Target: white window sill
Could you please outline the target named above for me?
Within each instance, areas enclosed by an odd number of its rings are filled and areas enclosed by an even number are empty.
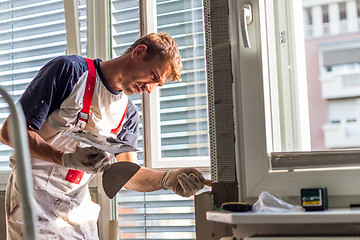
[[[278,213],[240,212],[211,211],[209,211],[206,214],[207,220],[212,221],[223,223],[239,225],[244,224],[316,224],[337,224],[360,223],[360,209],[334,209],[334,210],[306,212]]]

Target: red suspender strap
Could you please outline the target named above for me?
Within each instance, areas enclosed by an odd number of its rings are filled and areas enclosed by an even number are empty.
[[[116,135],[118,134],[118,131],[122,124],[126,114],[127,112],[128,106],[127,104],[123,115],[119,124],[116,128],[115,128],[110,131]]]
[[[88,66],[88,74],[83,101],[83,107],[78,116],[77,126],[81,126],[79,127],[84,128],[88,120],[93,93],[96,80],[96,72],[94,62],[93,60],[85,58]],[[82,178],[83,178],[84,173],[85,172],[72,169],[69,169],[65,179],[66,180],[73,183],[78,184],[79,184]]]
[[[88,66],[88,74],[85,91],[83,101],[83,107],[81,111],[79,112],[77,126],[79,126],[83,129],[88,121],[91,103],[92,101],[93,93],[96,81],[96,72],[94,62],[93,60],[85,58]],[[77,184],[79,184],[85,172],[72,169],[69,169],[69,170],[65,178],[68,181]],[[111,133],[117,134],[119,129],[121,126],[125,117],[127,111],[128,105],[127,105],[121,120],[118,126],[110,131],[113,132]]]
[[[65,178],[65,180],[66,180],[73,183],[78,184],[79,184],[84,174],[84,172],[82,171],[71,169],[69,169],[67,174]]]
[[[88,67],[88,74],[85,91],[83,101],[83,107],[78,116],[78,123],[80,123],[85,126],[88,120],[92,98],[96,80],[96,72],[94,62],[93,60],[86,58],[85,57]]]

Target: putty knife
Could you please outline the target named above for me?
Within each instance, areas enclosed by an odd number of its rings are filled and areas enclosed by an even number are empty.
[[[106,165],[103,170],[102,180],[103,186],[104,191],[111,200],[117,193],[130,179],[140,168],[140,166],[134,163],[130,162],[118,162]],[[139,151],[139,150],[128,145],[115,138],[103,136],[95,133],[91,133],[83,130],[72,132],[63,132],[64,135],[102,150],[113,154],[116,153],[121,153],[135,151]]]
[[[118,162],[110,164],[103,172],[102,179],[103,187],[104,191],[109,198],[112,199],[120,190],[131,178],[140,168],[140,166],[134,163],[130,162]]]

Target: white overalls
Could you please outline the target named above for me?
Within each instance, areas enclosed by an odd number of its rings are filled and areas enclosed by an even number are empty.
[[[67,169],[59,165],[33,158],[31,162],[34,185],[35,203],[34,209],[38,223],[37,227],[39,238],[48,240],[57,239],[69,240],[82,239],[90,240],[98,239],[97,222],[100,206],[91,201],[88,184],[94,175]],[[79,79],[69,96],[62,102],[61,106],[50,115],[37,133],[48,143],[62,151],[74,151],[79,143],[61,134],[64,131],[75,130],[79,112],[83,109],[83,103],[85,87],[88,87],[87,83],[88,70]],[[84,129],[109,136],[110,131],[116,129],[118,133],[121,128],[121,124],[126,112],[128,97],[122,92],[116,95],[107,90],[97,75],[96,76],[88,121]],[[22,227],[23,224],[19,191],[15,161],[11,156],[10,164],[12,171],[8,182],[6,194],[7,234],[9,240],[17,240],[24,239]]]

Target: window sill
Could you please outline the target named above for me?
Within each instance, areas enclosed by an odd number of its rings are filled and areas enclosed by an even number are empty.
[[[307,212],[277,213],[239,212],[211,211],[207,212],[207,220],[212,221],[236,225],[241,224],[316,224],[335,224],[360,223],[360,209],[333,209],[335,210],[319,211]]]
[[[312,212],[284,213],[253,213],[255,212],[238,213],[219,211],[211,211],[207,212],[207,220],[231,225],[233,232],[233,236],[240,239],[253,236],[266,236],[267,238],[276,236],[289,237],[288,239],[293,239],[296,237],[302,237],[307,240],[309,236],[360,236],[360,210],[344,209]]]

